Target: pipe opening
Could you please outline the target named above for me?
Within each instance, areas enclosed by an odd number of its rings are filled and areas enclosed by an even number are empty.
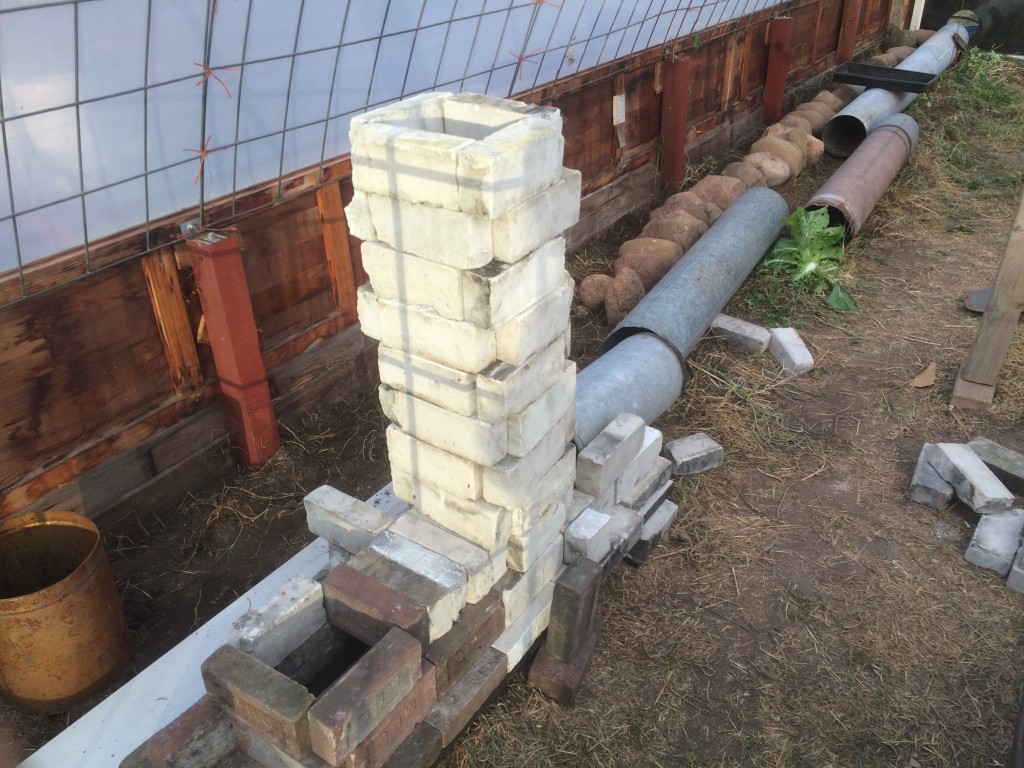
[[[850,240],[855,234],[852,223],[842,209],[833,205],[807,203],[806,210],[810,212],[824,208],[828,211],[830,226],[843,226],[845,231],[844,242]]]
[[[825,147],[829,154],[838,157],[849,157],[863,141],[867,135],[867,129],[863,122],[855,116],[839,114],[832,118],[826,125],[822,136]]]

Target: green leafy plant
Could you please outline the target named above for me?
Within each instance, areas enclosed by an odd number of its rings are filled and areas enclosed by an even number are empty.
[[[774,276],[789,275],[795,287],[817,294],[828,293],[826,300],[830,307],[839,311],[854,311],[858,306],[840,282],[840,272],[846,256],[843,245],[845,231],[843,226],[831,226],[827,209],[808,211],[800,207],[782,222],[789,232],[789,236],[779,238],[773,246],[763,264]]]

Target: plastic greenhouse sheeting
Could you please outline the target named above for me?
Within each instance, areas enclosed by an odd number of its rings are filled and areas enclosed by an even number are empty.
[[[0,0],[0,273],[77,246],[323,162],[347,152],[351,116],[415,93],[432,90],[464,90],[506,97],[775,4],[772,0],[561,0],[377,0],[351,3],[340,0]]]

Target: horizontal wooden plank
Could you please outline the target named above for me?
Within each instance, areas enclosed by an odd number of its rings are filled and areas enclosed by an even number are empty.
[[[177,423],[200,408],[212,402],[216,388],[208,386],[197,400],[178,398],[162,404],[151,412],[92,441],[83,445],[71,455],[55,464],[21,477],[0,495],[0,518],[21,511],[34,501],[76,480],[84,474],[95,469],[127,452],[155,434]]]
[[[366,337],[357,326],[352,326],[334,336],[316,343],[300,356],[268,373],[275,411],[279,419],[286,420],[303,412],[315,404],[324,404],[344,396],[371,389],[376,378],[376,343]]]
[[[573,253],[633,210],[649,203],[657,193],[658,189],[656,164],[650,162],[620,177],[616,181],[604,188],[584,197],[581,201],[581,213],[579,222],[566,232],[568,250]]]
[[[92,440],[138,418],[174,395],[143,275],[138,264],[126,264],[88,281],[67,286],[31,301],[0,308],[0,433],[0,490],[6,489],[26,474],[57,461]]]

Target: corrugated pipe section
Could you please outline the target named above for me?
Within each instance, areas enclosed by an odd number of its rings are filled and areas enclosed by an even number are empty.
[[[577,445],[586,445],[620,412],[636,413],[649,422],[669,408],[681,392],[685,378],[683,362],[780,233],[782,220],[790,213],[783,196],[766,187],[755,187],[743,193],[670,271],[616,327],[602,346],[602,357],[580,372],[577,381]]]
[[[810,199],[805,206],[809,209],[828,207],[833,224],[844,223],[848,237],[855,237],[880,199],[907,161],[918,140],[919,130],[916,122],[909,115],[897,114],[882,119],[850,156]]]
[[[827,152],[838,157],[848,157],[884,119],[905,109],[919,94],[914,93],[893,92],[877,88],[872,88],[865,91],[831,119],[826,126],[822,136]],[[900,69],[938,74],[944,71],[967,45],[976,27],[962,22],[955,17],[895,68]]]

